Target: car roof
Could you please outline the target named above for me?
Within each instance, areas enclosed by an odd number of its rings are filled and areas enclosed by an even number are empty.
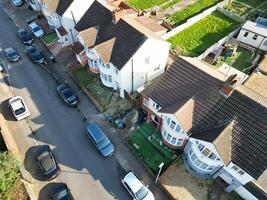
[[[68,188],[66,184],[61,182],[62,183],[57,183],[56,185],[52,187],[52,191],[51,192],[52,194],[56,194],[56,193],[61,191],[65,189],[69,189]]]
[[[32,27],[34,26],[38,26],[36,22],[32,22],[28,25]]]
[[[106,138],[105,134],[103,132],[100,128],[97,123],[93,123],[89,124],[86,128],[87,130],[94,139],[97,143],[98,142],[104,139],[105,138]]]
[[[135,194],[142,186],[145,186],[142,183],[132,171],[128,172],[123,178],[124,182],[128,183],[127,184]]]
[[[18,97],[11,98],[9,101],[10,104],[14,110],[20,109],[21,107],[25,107],[24,106],[21,101],[22,99],[23,98],[16,96]]]

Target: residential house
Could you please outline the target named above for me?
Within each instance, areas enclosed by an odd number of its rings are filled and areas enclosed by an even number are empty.
[[[141,92],[142,96],[142,107],[147,113],[147,117],[148,121],[151,121],[156,124],[161,131],[162,135],[162,140],[164,144],[172,148],[176,148],[183,149],[189,138],[189,133],[193,126],[198,124],[202,120],[205,115],[211,111],[213,107],[222,97],[219,92],[224,81],[226,80],[227,76],[217,70],[194,58],[179,57],[176,60],[163,75],[161,79],[148,94],[144,95],[145,90]]]
[[[253,200],[266,198],[267,187],[266,183],[267,173],[267,98],[267,94],[263,95],[253,91],[246,81],[245,85],[238,84],[238,77],[235,75],[228,76],[212,68],[193,58],[179,57],[174,63],[165,73],[152,89],[149,87],[149,92],[142,96],[142,107],[148,114],[147,119],[157,124],[157,126],[161,131],[163,143],[172,148],[184,148],[184,165],[191,174],[200,178],[212,178],[225,187],[226,191],[230,192],[234,190],[240,194],[243,198]],[[266,90],[266,82],[261,82]]]
[[[264,51],[267,51],[267,19],[260,17],[255,21],[257,22],[248,21],[243,25],[236,39],[243,43],[251,46],[255,48],[260,49]]]
[[[100,73],[101,82],[106,86],[119,91],[121,97],[125,97],[126,93],[130,94],[148,81],[155,78],[164,72],[168,58],[168,55],[170,44],[162,39],[155,33],[136,20],[137,14],[135,11],[123,3],[117,8],[95,1],[77,24],[76,29],[79,33],[79,43],[84,46],[84,50],[76,54],[77,58],[81,63],[85,60],[84,55],[88,58],[89,69],[95,73]]]
[[[42,12],[45,17],[46,17],[49,27],[54,30],[57,28],[59,28],[61,25],[61,17],[63,14],[71,4],[74,1],[72,0],[42,0]]]

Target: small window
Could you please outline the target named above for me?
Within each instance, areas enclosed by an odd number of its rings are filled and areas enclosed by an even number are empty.
[[[164,130],[163,134],[164,138],[166,138],[167,134],[166,130]]]
[[[167,124],[170,125],[170,123],[171,119],[169,117],[167,120]]]
[[[216,155],[213,153],[211,153],[208,157],[213,160],[216,159]]]
[[[204,145],[200,143],[199,142],[198,148],[201,152],[202,151],[204,147]]]
[[[115,72],[116,70],[116,74],[118,74],[118,70],[116,68]]]
[[[144,106],[148,107],[149,105],[149,101],[148,100],[144,98],[143,103]]]
[[[173,137],[171,141],[172,144],[175,144],[176,142],[176,138]]]
[[[233,170],[238,171],[240,168],[235,165],[233,165],[232,168]]]
[[[244,35],[244,37],[247,37],[249,33],[247,30]]]
[[[190,149],[189,154],[192,155],[192,149]]]
[[[200,166],[201,162],[201,161],[197,159],[195,162],[196,167],[197,166]]]
[[[209,166],[207,164],[203,163],[200,165],[201,170],[202,169],[205,169]]]
[[[171,137],[171,136],[172,135],[168,134],[166,139],[168,140],[166,141],[170,141]]]
[[[252,38],[253,40],[257,40],[258,36],[258,35],[255,34]]]
[[[174,128],[176,124],[174,121],[171,121],[170,128],[174,130]]]
[[[207,169],[207,170],[211,170],[209,171],[213,170],[214,167],[213,166],[209,166]]]
[[[107,63],[106,66],[109,70],[110,66],[109,63],[108,65]]]
[[[181,128],[177,123],[175,130],[176,132],[180,132]]]
[[[183,141],[183,139],[178,139],[177,144],[177,145],[181,145]]]
[[[196,159],[197,161],[197,158],[194,153],[193,153],[191,157],[191,159],[194,163]]]
[[[202,151],[203,155],[208,156],[210,154],[210,150],[207,148],[205,148],[203,152]]]
[[[241,175],[245,174],[246,173],[242,170],[240,170],[237,172]]]
[[[108,75],[108,80],[111,84],[112,80],[112,76],[110,75]]]
[[[68,38],[66,36],[65,39],[66,43],[68,40]]]
[[[107,82],[107,77],[105,73],[104,76],[104,78]]]

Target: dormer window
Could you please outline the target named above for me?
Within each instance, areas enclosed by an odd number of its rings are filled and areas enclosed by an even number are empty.
[[[153,102],[153,107],[157,112],[160,108],[160,107],[157,103]]]

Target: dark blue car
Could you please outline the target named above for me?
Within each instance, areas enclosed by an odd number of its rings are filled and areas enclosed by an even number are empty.
[[[75,107],[79,104],[79,99],[77,95],[75,95],[73,91],[67,84],[63,83],[64,84],[60,84],[57,88],[57,92],[62,99],[70,106]]]
[[[73,196],[71,194],[69,189],[65,183],[58,183],[53,187],[52,188],[50,194],[50,195],[52,199],[53,200],[74,200]]]
[[[33,42],[33,38],[32,36],[26,29],[22,28],[23,29],[18,29],[17,32],[19,37],[22,41],[24,44],[28,44],[29,45]]]
[[[36,160],[40,168],[43,175],[44,175],[45,179],[50,180],[58,176],[60,173],[61,172],[57,162],[54,157],[48,145],[42,145],[40,146],[39,146],[35,153]]]
[[[86,131],[88,136],[96,147],[101,153],[104,157],[110,156],[113,155],[114,151],[114,147],[113,145],[104,133],[100,128],[97,123],[91,123],[86,127]]]

